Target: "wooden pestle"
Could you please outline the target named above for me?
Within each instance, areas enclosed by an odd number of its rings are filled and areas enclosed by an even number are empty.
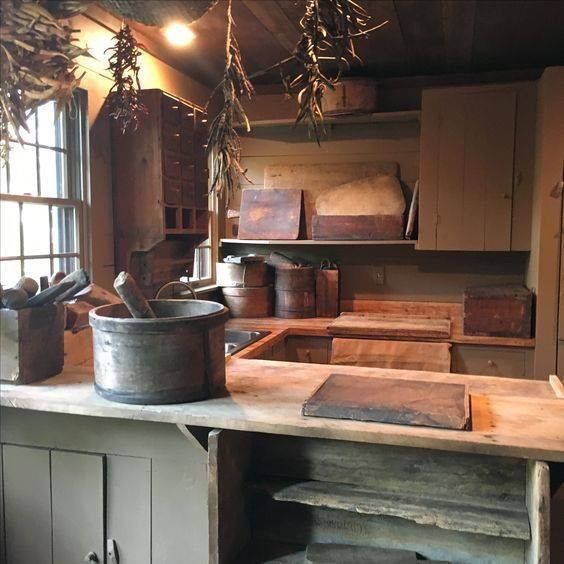
[[[88,272],[83,268],[73,272],[62,279],[58,284],[64,284],[62,283],[72,282],[72,286],[66,291],[56,298],[55,302],[60,302],[67,301],[73,298],[76,293],[87,287],[90,282],[90,278]]]
[[[124,303],[134,318],[156,318],[155,314],[131,275],[124,271],[119,273],[114,282],[114,288],[122,299]]]

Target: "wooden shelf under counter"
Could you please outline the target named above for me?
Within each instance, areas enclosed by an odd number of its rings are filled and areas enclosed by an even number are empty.
[[[220,240],[221,245],[239,244],[242,245],[296,246],[339,246],[352,245],[363,246],[386,245],[403,245],[416,246],[417,240],[305,240],[251,240],[231,238],[225,238]]]

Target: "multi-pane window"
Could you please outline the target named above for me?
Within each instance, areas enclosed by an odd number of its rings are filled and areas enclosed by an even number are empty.
[[[39,281],[41,276],[49,276],[58,271],[69,273],[77,268],[84,262],[83,227],[83,203],[87,130],[86,123],[85,94],[77,91],[72,108],[57,112],[54,102],[43,104],[28,120],[29,132],[22,131],[23,145],[14,139],[10,145],[8,162],[2,165],[0,172],[0,280],[4,287],[9,287],[25,274]]]

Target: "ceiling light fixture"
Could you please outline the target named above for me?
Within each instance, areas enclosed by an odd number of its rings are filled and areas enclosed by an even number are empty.
[[[177,47],[183,47],[188,45],[195,39],[195,34],[186,24],[178,22],[172,22],[164,28],[164,35],[171,44]]]

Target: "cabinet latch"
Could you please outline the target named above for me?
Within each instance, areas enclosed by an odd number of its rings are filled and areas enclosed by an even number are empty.
[[[106,564],[119,564],[119,555],[116,543],[114,539],[108,539],[106,545]]]

